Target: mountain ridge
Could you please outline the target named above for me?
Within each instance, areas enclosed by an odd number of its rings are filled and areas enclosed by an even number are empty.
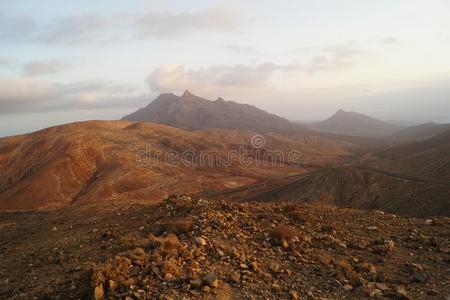
[[[364,114],[352,111],[347,111],[340,109],[329,118],[323,121],[317,123],[312,126],[313,128],[327,132],[356,136],[386,137],[403,128],[403,127],[373,118]]]
[[[237,129],[242,129],[260,132],[298,132],[304,128],[286,119],[270,113],[251,105],[238,103],[233,101],[225,100],[221,97],[213,101],[197,96],[186,90],[182,96],[177,96],[172,93],[168,93],[162,94],[145,107],[123,117],[122,120],[145,122],[155,122],[189,130],[212,128]]]

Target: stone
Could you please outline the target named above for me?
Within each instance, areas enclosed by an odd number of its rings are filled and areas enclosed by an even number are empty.
[[[342,287],[347,291],[353,290],[353,286],[349,284],[347,284]]]
[[[103,284],[101,284],[97,286],[94,291],[94,299],[97,300],[103,300],[104,298],[104,293]]]
[[[413,277],[414,281],[416,281],[422,283],[426,282],[426,277],[423,271],[417,270],[419,271],[414,271],[413,273]]]
[[[111,290],[115,290],[117,287],[117,283],[113,280],[109,280],[109,287]]]
[[[210,272],[205,275],[203,279],[204,283],[209,286],[215,288],[217,288],[219,283],[216,275],[215,274]]]
[[[250,263],[250,266],[252,270],[257,271],[258,269],[258,265],[256,261],[254,261]]]
[[[200,237],[195,237],[194,240],[195,243],[200,246],[205,246],[207,244],[206,240]]]
[[[281,271],[281,267],[280,264],[279,264],[276,262],[271,262],[269,265],[270,270],[271,270],[276,273],[277,273]]]
[[[290,290],[289,293],[290,297],[292,300],[296,300],[300,299],[299,296],[298,292],[293,290]]]
[[[400,299],[406,300],[410,298],[407,295],[407,294],[406,290],[402,287],[397,287],[395,291],[396,296]]]
[[[237,283],[240,282],[241,275],[240,272],[234,272],[231,274],[231,278],[230,278],[232,281]]]
[[[281,247],[284,249],[288,249],[289,247],[289,243],[284,239],[282,239],[281,242]]]
[[[190,286],[193,288],[199,288],[203,285],[203,281],[199,278],[195,279],[193,279],[189,281]]]

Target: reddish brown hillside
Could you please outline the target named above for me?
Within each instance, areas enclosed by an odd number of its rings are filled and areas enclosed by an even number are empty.
[[[299,166],[263,164],[254,159],[248,164],[239,164],[239,155],[233,156],[233,162],[229,165],[219,164],[206,161],[195,163],[182,163],[181,158],[183,153],[187,153],[187,162],[193,155],[197,160],[203,152],[214,151],[214,159],[224,162],[232,151],[243,149],[248,152],[247,156],[272,150],[279,150],[286,154],[293,149],[302,152],[301,161],[313,165],[321,165],[337,161],[349,154],[354,149],[352,145],[309,136],[288,137],[274,134],[264,136],[264,148],[256,149],[250,145],[254,133],[234,130],[188,132],[180,129],[151,123],[138,123],[123,121],[89,121],[54,127],[30,134],[0,139],[0,210],[46,210],[59,208],[69,205],[105,201],[158,201],[171,194],[182,193],[192,193],[228,189],[248,184],[274,176],[284,176],[305,171],[304,167]],[[163,158],[171,153],[170,162]]]

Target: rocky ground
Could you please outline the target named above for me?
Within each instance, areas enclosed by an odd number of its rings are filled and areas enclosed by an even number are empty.
[[[67,209],[54,213],[6,214],[0,215],[0,298],[5,299],[182,299],[445,299],[450,293],[450,219],[444,218],[426,220],[402,217],[377,211],[356,210],[305,204],[240,202],[224,200],[191,199],[187,195],[168,199],[162,203],[145,206],[132,206],[109,211],[99,211],[95,207],[80,209]]]

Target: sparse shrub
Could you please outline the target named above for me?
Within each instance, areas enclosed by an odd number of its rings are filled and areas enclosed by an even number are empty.
[[[121,244],[124,250],[127,249],[133,249],[139,247],[145,247],[145,245],[149,242],[145,239],[140,237],[133,234],[129,234],[127,235],[122,237],[121,240]]]
[[[330,265],[333,261],[333,259],[329,254],[322,251],[323,252],[319,252],[316,256],[318,261],[322,263],[324,265]]]
[[[279,225],[274,228],[271,231],[269,235],[272,240],[280,244],[282,240],[289,241],[293,240],[297,235],[296,231],[292,227],[285,225]]]
[[[361,276],[355,271],[353,269],[349,262],[345,260],[340,260],[336,262],[336,266],[338,271],[338,277],[342,277],[339,280],[348,279],[352,285],[357,285],[361,284],[361,280],[362,280]]]
[[[180,234],[187,233],[193,230],[193,223],[192,219],[181,219],[183,220],[179,220],[169,221],[159,225],[155,229],[157,235],[162,235],[160,234],[167,233]]]
[[[320,231],[323,233],[334,233],[336,229],[336,227],[334,225],[330,224],[325,224],[320,226]]]
[[[302,224],[307,222],[307,220],[304,214],[300,211],[290,211],[289,213],[288,211],[288,216],[295,221]]]

